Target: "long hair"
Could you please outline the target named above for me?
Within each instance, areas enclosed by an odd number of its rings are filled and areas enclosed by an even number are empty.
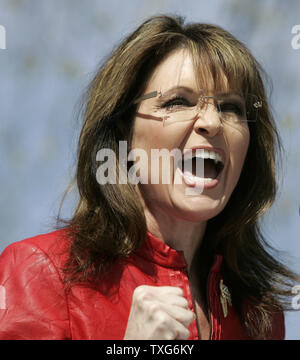
[[[277,189],[277,175],[282,145],[268,103],[263,82],[264,72],[246,47],[229,33],[218,26],[206,24],[184,24],[184,18],[177,16],[154,16],[147,20],[120,44],[103,63],[93,79],[85,95],[84,110],[84,120],[79,140],[77,169],[75,179],[79,194],[79,200],[73,216],[70,220],[64,220],[63,225],[72,237],[69,257],[64,269],[66,284],[73,284],[84,281],[93,281],[109,270],[116,260],[129,255],[141,245],[146,236],[147,226],[142,206],[132,183],[99,185],[96,179],[97,164],[96,155],[101,148],[113,149],[118,160],[118,145],[120,140],[127,140],[129,153],[136,107],[133,100],[142,95],[151,72],[171,51],[184,47],[190,50],[198,73],[207,74],[214,82],[215,88],[219,87],[225,75],[231,88],[239,88],[246,94],[255,94],[264,104],[255,123],[249,123],[250,143],[240,178],[224,210],[217,216],[209,221],[197,260],[200,277],[200,289],[205,295],[207,278],[213,255],[218,251],[222,253],[224,258],[222,271],[226,283],[231,291],[234,305],[250,336],[254,338],[264,338],[270,329],[271,311],[287,309],[291,282],[296,279],[295,275],[276,259],[262,234],[260,220],[275,200]],[[246,299],[250,306],[251,312],[242,310]]]

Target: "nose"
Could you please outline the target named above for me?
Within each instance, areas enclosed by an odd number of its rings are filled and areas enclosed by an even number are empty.
[[[206,104],[198,113],[195,118],[194,124],[193,125],[194,131],[198,134],[206,135],[210,137],[214,137],[215,136],[222,131],[223,131],[223,126],[220,115],[217,110],[215,106],[212,104]]]

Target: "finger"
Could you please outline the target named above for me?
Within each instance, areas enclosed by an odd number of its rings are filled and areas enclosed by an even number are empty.
[[[159,303],[158,305],[160,309],[168,314],[174,319],[179,322],[184,326],[188,329],[188,327],[192,321],[196,319],[196,316],[194,312],[189,309],[186,309],[179,306],[166,304],[167,303]]]
[[[153,287],[153,293],[154,297],[157,301],[162,302],[167,304],[180,306],[188,309],[188,302],[184,295],[182,288],[178,287],[162,286],[160,287]]]
[[[135,302],[142,303],[147,300],[156,299],[159,301],[163,300],[161,299],[166,299],[171,296],[176,296],[183,297],[184,295],[183,291],[182,289],[178,287],[166,286],[155,286],[141,285],[137,287],[136,287],[133,293],[133,301]]]
[[[160,296],[156,296],[155,299],[160,302],[164,303],[168,305],[174,305],[187,309],[189,308],[188,301],[184,296],[172,295],[174,294],[169,295],[161,294]]]
[[[172,340],[186,340],[189,338],[190,334],[190,333],[187,327],[186,327],[181,323],[178,321],[174,319],[173,318],[171,330],[172,332]]]
[[[171,295],[184,296],[184,293],[182,288],[173,286],[156,286],[158,287],[152,286],[152,288],[156,295]]]
[[[163,310],[156,312],[153,319],[152,331],[151,340],[173,340],[177,339],[180,340],[184,340],[188,339],[190,334],[189,331],[183,324],[176,320]]]
[[[189,330],[179,322],[177,322],[176,332],[177,334],[174,340],[187,340],[189,338],[190,334]]]
[[[167,299],[172,296],[176,296],[183,297],[184,299],[184,294],[183,290],[179,287],[167,286],[155,286],[141,285],[137,287],[136,287],[133,293],[133,299],[142,302],[146,300],[155,299],[159,301]]]

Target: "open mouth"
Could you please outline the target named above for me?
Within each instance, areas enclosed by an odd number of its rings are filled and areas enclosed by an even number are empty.
[[[207,183],[214,180],[218,178],[222,171],[224,167],[223,161],[221,157],[217,152],[213,150],[201,149],[194,149],[185,153],[183,158],[179,160],[179,167],[181,164],[182,173],[184,174],[184,178],[190,180],[189,185],[193,182],[203,181]]]

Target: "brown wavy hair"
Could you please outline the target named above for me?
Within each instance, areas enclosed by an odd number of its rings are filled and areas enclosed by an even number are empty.
[[[280,169],[282,147],[275,123],[269,108],[263,81],[265,73],[246,47],[228,32],[217,26],[197,23],[185,24],[181,16],[151,16],[119,45],[101,65],[85,93],[83,112],[84,121],[79,139],[77,169],[74,181],[78,188],[79,200],[73,216],[70,220],[61,220],[61,225],[68,230],[72,239],[69,257],[64,269],[66,285],[82,282],[93,282],[110,269],[114,262],[129,255],[139,247],[146,237],[146,222],[142,206],[132,183],[99,185],[96,180],[97,167],[96,154],[100,148],[111,148],[118,157],[118,145],[120,140],[127,140],[129,153],[136,108],[133,100],[143,94],[147,80],[156,66],[172,51],[183,47],[188,48],[193,56],[195,66],[201,74],[205,70],[217,89],[225,75],[231,88],[239,88],[245,93],[255,94],[262,100],[263,106],[256,122],[249,122],[250,143],[240,179],[225,208],[219,215],[209,221],[199,254],[195,257],[200,277],[199,289],[205,294],[208,273],[214,253],[221,252],[224,258],[222,269],[224,280],[230,289],[235,307],[250,336],[254,338],[265,338],[271,327],[271,311],[289,309],[290,286],[297,277],[280,262],[262,234],[260,220],[274,202],[277,191],[277,175]],[[250,306],[251,311],[242,311],[245,300]]]

